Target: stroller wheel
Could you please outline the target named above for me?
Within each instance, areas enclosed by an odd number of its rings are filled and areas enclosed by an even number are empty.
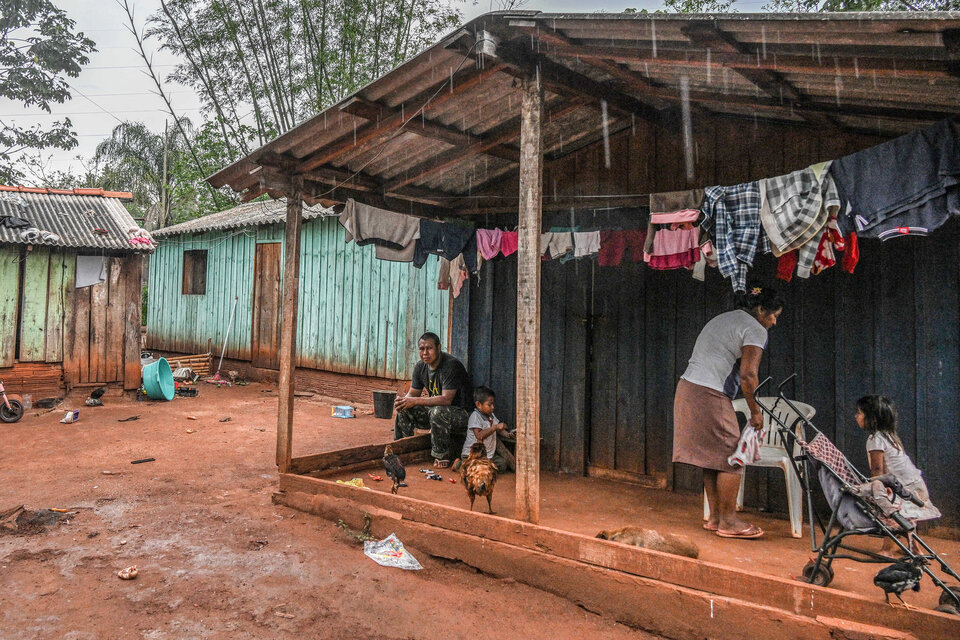
[[[804,567],[802,573],[804,580],[809,583],[819,586],[826,586],[830,584],[834,577],[834,573],[832,569],[822,564],[818,565],[813,562],[808,562]]]
[[[938,604],[941,605],[945,605],[957,608],[956,600],[951,595],[945,591],[941,593]],[[947,588],[960,599],[960,587],[956,586],[948,586]]]

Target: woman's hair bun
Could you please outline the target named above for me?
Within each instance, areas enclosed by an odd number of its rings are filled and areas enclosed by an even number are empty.
[[[763,308],[766,312],[774,312],[783,308],[784,304],[783,300],[776,289],[769,287],[765,287],[758,283],[754,283],[749,286],[744,294],[741,294],[741,301],[739,306],[746,309],[753,309],[759,307]]]

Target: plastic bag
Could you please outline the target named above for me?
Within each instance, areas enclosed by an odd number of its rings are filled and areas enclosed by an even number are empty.
[[[407,570],[419,570],[423,568],[420,564],[405,548],[394,533],[380,541],[364,541],[364,554],[382,566],[395,567]]]

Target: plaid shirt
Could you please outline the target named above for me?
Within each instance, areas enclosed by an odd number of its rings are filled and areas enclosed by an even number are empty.
[[[784,175],[766,179],[760,181],[761,195],[760,219],[772,246],[774,255],[779,256],[802,246],[820,234],[828,219],[828,209],[825,205],[825,196],[839,206],[835,185],[827,170],[828,162]]]
[[[761,201],[759,182],[749,182],[730,187],[716,186],[706,188],[702,210],[705,217],[700,225],[715,236],[715,248],[717,253],[719,270],[724,277],[731,278],[734,292],[745,292],[748,267],[752,266],[757,250],[766,253],[770,253],[770,246],[766,235],[762,233],[759,214]]]

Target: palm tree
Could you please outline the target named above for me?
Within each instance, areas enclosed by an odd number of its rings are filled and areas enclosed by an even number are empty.
[[[153,133],[144,123],[128,121],[116,126],[109,137],[98,145],[93,158],[95,169],[102,187],[133,192],[133,205],[148,218],[144,223],[147,228],[164,227],[171,218],[170,214],[174,204],[171,195],[176,186],[176,177],[172,169],[178,157],[188,150],[178,127],[168,127],[164,133]],[[180,123],[189,136],[192,131],[192,125],[188,119],[182,118]]]

